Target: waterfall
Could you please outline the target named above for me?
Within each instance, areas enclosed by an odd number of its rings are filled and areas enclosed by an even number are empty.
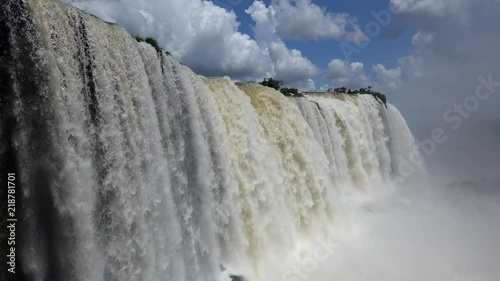
[[[0,33],[4,42],[0,43],[1,117],[0,121],[2,173],[15,172],[19,177],[18,187],[20,224],[19,265],[24,280],[152,281],[157,280],[230,280],[231,274],[244,276],[245,280],[269,280],[269,265],[296,251],[304,243],[334,235],[343,200],[385,193],[391,190],[398,174],[399,163],[417,153],[412,135],[399,111],[390,104],[386,106],[371,95],[343,95],[313,94],[300,98],[285,97],[273,89],[254,84],[238,84],[227,78],[207,78],[197,75],[168,55],[143,42],[138,42],[122,28],[53,0],[5,0],[0,13]]]

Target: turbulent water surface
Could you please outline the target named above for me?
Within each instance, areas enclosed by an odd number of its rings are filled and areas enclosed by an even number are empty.
[[[247,280],[298,280],[287,268],[287,264],[314,251],[316,242],[326,244],[334,237],[341,235],[347,216],[344,206],[350,201],[368,196],[389,193],[400,178],[398,168],[417,154],[413,138],[401,114],[392,104],[385,105],[370,95],[355,96],[314,94],[300,98],[286,98],[273,89],[254,84],[235,84],[228,78],[211,79],[199,76],[169,56],[145,43],[139,43],[121,28],[52,0],[4,0],[1,13],[2,89],[2,117],[1,121],[3,173],[12,168],[18,174],[22,230],[19,265],[26,280],[87,280],[91,281],[164,280],[229,280],[231,274],[242,276]]]

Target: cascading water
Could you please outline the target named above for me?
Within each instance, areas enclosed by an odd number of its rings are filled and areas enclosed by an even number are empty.
[[[16,171],[19,177],[21,226],[20,263],[24,280],[118,280],[228,280],[230,274],[242,275],[248,280],[269,280],[267,264],[291,254],[306,241],[331,236],[342,213],[338,211],[343,199],[387,191],[392,184],[400,161],[416,153],[413,138],[397,109],[390,104],[386,107],[372,96],[325,95],[315,94],[300,98],[287,98],[272,89],[253,84],[236,85],[229,78],[213,79],[198,76],[169,56],[144,43],[139,43],[121,28],[53,0],[4,0],[0,17],[2,90],[0,130],[1,135],[2,173]]]

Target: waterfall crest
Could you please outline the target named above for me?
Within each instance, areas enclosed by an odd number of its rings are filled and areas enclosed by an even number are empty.
[[[342,201],[353,197],[386,192],[393,186],[400,162],[417,153],[412,135],[398,110],[368,95],[357,96],[314,94],[299,98],[287,98],[273,89],[254,84],[236,84],[228,78],[207,78],[199,76],[163,52],[158,52],[148,44],[138,42],[122,28],[52,0],[9,0],[1,13],[0,26],[8,43],[0,45],[2,61],[9,61],[8,66],[0,65],[9,74],[2,78],[2,112],[0,123],[2,164],[2,172],[13,169],[19,174],[22,197],[22,268],[27,280],[118,280],[229,280],[229,274],[239,274],[250,280],[268,280],[266,265],[296,251],[304,241],[327,238],[334,233]]]

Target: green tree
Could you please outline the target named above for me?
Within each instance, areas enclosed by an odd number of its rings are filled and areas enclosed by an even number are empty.
[[[334,91],[336,93],[345,93],[347,92],[347,88],[345,87],[337,87],[339,88],[335,88]]]
[[[261,85],[273,88],[278,91],[280,90],[281,86],[283,86],[283,82],[279,80],[276,80],[272,78],[264,78],[264,80],[260,83]]]

